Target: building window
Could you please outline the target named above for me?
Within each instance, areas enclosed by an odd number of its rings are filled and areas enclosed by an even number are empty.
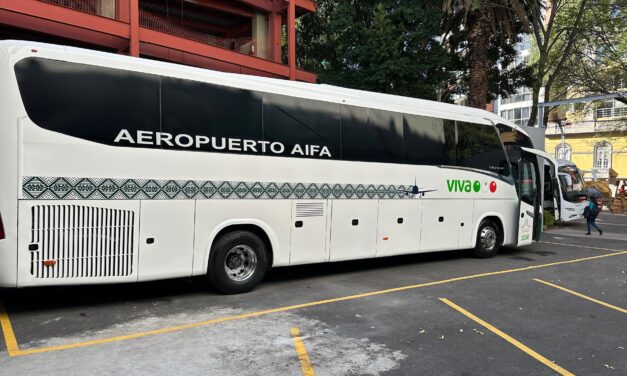
[[[522,87],[517,89],[515,94],[513,94],[510,96],[506,98],[502,98],[501,103],[501,104],[518,103],[516,102],[528,101],[532,99],[532,93],[530,89],[525,87]]]
[[[523,107],[519,108],[511,109],[501,111],[500,116],[520,126],[527,124],[529,119],[530,113],[530,107]]]
[[[601,169],[607,169],[611,168],[612,147],[610,143],[606,141],[599,143],[595,146],[594,151],[594,167]]]
[[[562,159],[570,161],[571,159],[572,148],[569,144],[565,144],[564,143],[563,148],[561,143],[557,145],[555,149],[555,153],[556,159]]]

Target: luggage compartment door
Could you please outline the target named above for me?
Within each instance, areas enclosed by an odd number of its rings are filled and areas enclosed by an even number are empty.
[[[195,200],[154,200],[154,201],[141,201],[139,252],[139,280],[148,280],[188,276],[192,276],[195,205]]]
[[[327,201],[309,200],[306,201],[294,200],[292,205],[291,238],[291,243],[290,264],[297,264],[312,263],[328,261],[327,238],[327,219],[328,205]]]
[[[330,256],[330,261],[337,261],[375,257],[376,253],[377,233],[378,200],[348,200],[334,200],[332,205]]]

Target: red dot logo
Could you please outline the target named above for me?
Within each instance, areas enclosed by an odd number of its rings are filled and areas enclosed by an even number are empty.
[[[495,181],[491,181],[490,186],[489,185],[490,192],[494,193],[496,190],[497,189],[497,185]]]

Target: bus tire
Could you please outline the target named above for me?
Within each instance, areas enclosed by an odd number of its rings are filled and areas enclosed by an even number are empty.
[[[211,256],[208,271],[208,277],[211,284],[218,292],[225,294],[237,294],[251,291],[262,281],[267,269],[267,251],[265,243],[256,235],[251,232],[238,230],[223,235],[215,242],[211,249]]]
[[[502,234],[498,225],[493,220],[484,220],[479,227],[477,234],[476,243],[473,252],[476,257],[484,259],[494,257],[497,253],[501,245]]]

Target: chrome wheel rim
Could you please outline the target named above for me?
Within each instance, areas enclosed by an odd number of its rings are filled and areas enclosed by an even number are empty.
[[[482,228],[480,235],[480,239],[482,248],[489,251],[493,249],[496,245],[497,239],[497,235],[495,229],[489,226]]]
[[[231,280],[239,282],[244,281],[252,276],[256,269],[257,263],[257,257],[252,248],[246,245],[238,245],[229,250],[225,258],[224,265],[224,269],[226,274]]]

